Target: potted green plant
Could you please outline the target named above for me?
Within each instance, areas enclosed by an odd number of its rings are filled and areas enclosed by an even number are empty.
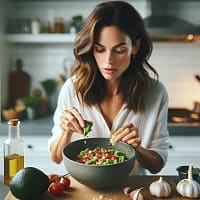
[[[25,106],[27,111],[27,115],[28,119],[34,119],[36,116],[36,109],[40,101],[40,98],[38,96],[30,95],[29,96],[25,96],[23,99],[23,102]]]
[[[53,79],[47,79],[42,81],[41,80],[41,84],[47,96],[48,105],[49,109],[48,107],[50,113],[51,113],[53,105],[51,104],[53,104],[52,101],[52,97],[55,91],[56,91],[57,85],[57,81]]]
[[[82,15],[75,15],[77,16],[73,16],[71,22],[70,27],[73,28],[71,27],[75,28],[75,31],[78,32],[80,31],[83,24],[83,19]]]

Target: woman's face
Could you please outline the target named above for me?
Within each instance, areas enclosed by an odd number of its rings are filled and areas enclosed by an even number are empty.
[[[132,45],[131,38],[130,40],[129,36],[122,32],[115,26],[107,26],[102,28],[100,32],[95,41],[93,49],[93,54],[101,74],[107,80],[118,80],[126,69],[127,69],[130,63],[131,57],[131,56],[134,52]]]

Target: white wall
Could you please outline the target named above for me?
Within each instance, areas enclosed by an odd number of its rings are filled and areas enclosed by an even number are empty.
[[[5,103],[4,102],[6,101],[7,97],[7,75],[9,70],[8,66],[7,68],[10,58],[10,50],[9,45],[5,42],[4,38],[5,34],[5,29],[6,13],[6,9],[9,4],[9,2],[5,0],[0,0],[0,38],[0,98],[0,105]],[[1,107],[0,109],[1,111]]]
[[[154,50],[150,60],[152,65],[157,69],[160,75],[160,79],[165,85],[168,91],[170,100],[170,107],[184,107],[193,108],[193,102],[199,100],[200,102],[200,85],[194,78],[194,74],[200,74],[200,61],[199,57],[200,49],[200,43],[182,43],[156,42],[154,45]],[[64,73],[63,66],[63,62],[65,58],[73,58],[72,50],[73,46],[72,44],[19,44],[14,46],[16,48],[10,48],[12,51],[12,57],[8,66],[2,70],[5,73],[8,69],[13,70],[16,58],[22,58],[24,62],[24,70],[31,74],[32,80],[32,88],[40,87],[40,81],[49,78],[53,78],[57,79],[61,73]],[[53,21],[56,16],[62,16],[67,22],[74,15],[82,13],[85,18],[95,5],[101,1],[88,1],[83,2],[79,1],[68,1],[48,2],[44,1],[39,3],[14,3],[13,10],[10,10],[10,16],[26,17],[28,16],[32,19],[39,16],[44,21]],[[135,7],[136,7],[143,17],[149,15],[149,4],[144,0],[139,1],[132,1]],[[199,7],[200,9],[200,4],[192,2],[189,8],[193,8],[193,13],[189,12],[192,10],[187,10],[187,14],[200,18]],[[180,6],[175,3],[171,10],[172,13],[176,11],[177,13],[176,7]],[[189,3],[184,3],[183,6],[187,7]],[[6,97],[5,87],[3,87],[4,93]],[[4,97],[3,104],[6,103]]]
[[[152,56],[150,60],[151,64],[156,68],[160,75],[160,79],[165,85],[168,91],[169,95],[169,107],[185,107],[191,109],[193,108],[193,101],[200,101],[200,85],[194,77],[195,74],[200,74],[200,60],[199,56],[200,52],[200,43],[154,43],[154,50]]]

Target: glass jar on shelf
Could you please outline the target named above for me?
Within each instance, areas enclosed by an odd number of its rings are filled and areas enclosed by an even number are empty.
[[[61,17],[57,17],[55,18],[54,27],[54,31],[53,29],[54,33],[64,33],[64,25],[63,18]]]
[[[41,29],[41,25],[40,20],[41,19],[37,18],[33,20],[32,19],[31,26],[31,30],[32,34],[39,34],[41,30],[39,29]]]
[[[52,27],[50,22],[48,21],[44,23],[42,29],[42,33],[52,33]]]

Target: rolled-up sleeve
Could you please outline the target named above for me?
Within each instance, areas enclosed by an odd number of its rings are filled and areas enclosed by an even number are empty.
[[[145,113],[144,114],[143,122],[140,124],[142,133],[142,137],[143,141],[142,145],[146,148],[153,150],[159,154],[163,160],[165,166],[168,157],[169,139],[169,134],[167,126],[168,112],[168,95],[166,90],[164,86],[159,81],[157,88],[152,92],[151,96],[148,100],[147,108]]]

